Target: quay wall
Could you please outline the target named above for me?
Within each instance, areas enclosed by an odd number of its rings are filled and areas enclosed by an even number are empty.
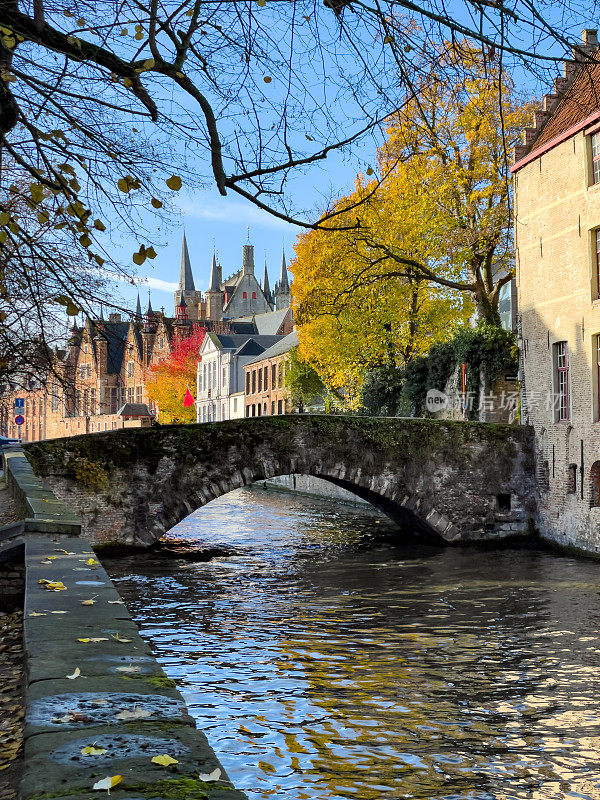
[[[26,659],[26,713],[23,775],[20,791],[21,800],[89,800],[96,782],[119,775],[122,779],[110,792],[111,800],[243,800],[246,796],[234,788],[203,733],[198,731],[174,682],[165,675],[137,628],[113,584],[88,543],[80,536],[81,524],[71,510],[60,502],[33,472],[21,448],[7,448],[3,455],[5,480],[23,513],[23,519],[0,528],[0,554],[17,546],[24,547],[24,648]],[[152,762],[153,757],[167,755],[177,762],[165,767]]]

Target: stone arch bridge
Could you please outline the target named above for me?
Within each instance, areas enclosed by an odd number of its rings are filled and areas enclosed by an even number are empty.
[[[148,429],[128,429],[29,444],[24,449],[36,473],[43,478],[57,496],[76,510],[82,519],[84,535],[94,544],[117,543],[148,547],[195,509],[234,489],[276,475],[300,473],[323,478],[371,502],[398,523],[404,536],[419,535],[450,543],[491,540],[530,533],[535,515],[535,493],[531,429],[523,427],[416,419],[301,415],[244,419],[212,424],[159,426]]]

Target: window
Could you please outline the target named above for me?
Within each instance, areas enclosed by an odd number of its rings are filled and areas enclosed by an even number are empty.
[[[247,395],[250,394],[250,371],[246,371],[245,382],[245,392]]]
[[[266,416],[267,416],[268,413],[267,408],[267,403],[265,402],[263,406],[263,415]]]
[[[206,380],[207,380],[206,369],[206,364],[204,364],[202,373],[203,375],[203,380],[204,388],[206,389],[208,388]]]
[[[256,299],[256,292],[252,292],[252,299]]]
[[[276,380],[277,368],[275,364],[274,363],[271,367],[271,384],[272,388],[276,388]]]
[[[222,406],[222,420],[225,420],[226,418],[226,406],[224,403]]]
[[[252,393],[253,395],[256,391],[256,370],[252,370]]]
[[[89,344],[85,343],[83,349],[84,354],[86,354],[87,355],[89,351],[88,349],[88,345]]]
[[[109,390],[110,392],[110,402],[109,400],[110,408],[110,413],[115,413],[118,409],[118,399],[119,388],[114,387]]]
[[[134,375],[134,362],[130,360],[127,364],[127,377],[133,377]]]
[[[247,292],[244,291],[243,294],[243,299],[247,299]]]
[[[90,413],[92,414],[96,414],[97,412],[96,401],[96,390],[97,389],[93,388],[90,391]]]
[[[141,386],[137,386],[135,390],[136,399],[136,403],[142,403],[142,388]]]
[[[568,466],[567,481],[567,493],[572,494],[576,493],[577,489],[577,467],[575,464],[571,464]]]
[[[596,184],[600,182],[600,133],[596,133],[591,136],[592,162],[592,183]]]
[[[245,416],[248,417],[250,416],[250,406],[246,406],[245,411]]]
[[[596,283],[595,290],[596,299],[600,299],[600,228],[593,231],[594,241],[595,258],[594,267],[594,271]]]
[[[284,364],[282,361],[279,365],[278,376],[278,387],[282,389],[283,382],[284,368]]]
[[[590,507],[600,507],[600,460],[593,463],[590,472]]]
[[[219,388],[218,387],[217,376],[217,360],[213,361],[213,367],[212,384],[215,389]]]
[[[262,376],[263,372],[260,368],[258,371],[258,392],[260,393],[262,390]]]
[[[238,398],[236,397],[237,398],[233,398],[233,411],[236,412],[237,410],[237,406]]]
[[[57,411],[59,406],[59,394],[58,387],[54,384],[52,391],[52,411]]]
[[[258,416],[261,416],[262,414],[262,404],[260,403],[259,402],[257,406]]]
[[[159,340],[159,347],[160,349],[164,348],[164,337],[160,337]]]
[[[284,413],[283,412],[283,404],[281,399],[279,399],[278,402],[278,409],[277,413],[280,414]]]
[[[206,420],[206,407],[203,407],[202,410],[202,421],[205,422]]]
[[[134,401],[134,391],[133,387],[128,387],[127,390],[127,402],[129,403],[133,403]]]
[[[87,370],[86,372],[88,380],[92,375],[92,368],[91,364],[88,364],[87,366]]]
[[[225,387],[226,387],[226,369],[224,366],[222,369],[222,386]]]
[[[555,407],[557,421],[565,421],[569,420],[569,368],[567,342],[557,342],[554,346],[555,353],[556,385]]]
[[[89,389],[86,388],[83,393],[83,414],[86,415],[89,413]]]
[[[252,404],[252,417],[256,416],[256,408],[255,404]]]
[[[271,415],[275,415],[275,401],[272,401],[271,406]]]
[[[266,392],[268,389],[268,368],[266,365],[264,368],[264,388]]]

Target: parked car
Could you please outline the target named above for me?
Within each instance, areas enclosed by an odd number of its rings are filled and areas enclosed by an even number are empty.
[[[0,447],[1,447],[14,444],[20,444],[21,440],[17,438],[9,438],[2,435],[0,435]]]

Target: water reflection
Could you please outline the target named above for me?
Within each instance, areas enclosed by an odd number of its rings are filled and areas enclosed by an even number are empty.
[[[237,786],[256,799],[282,795],[290,800],[354,798],[425,798],[447,800],[600,798],[600,776],[596,766],[600,732],[598,655],[600,651],[600,565],[523,549],[492,552],[403,548],[381,538],[396,533],[392,524],[359,509],[246,489],[221,497],[174,529],[176,535],[238,547],[239,554],[204,564],[158,560],[154,555],[114,561],[107,566],[169,675],[177,681],[193,713]]]

